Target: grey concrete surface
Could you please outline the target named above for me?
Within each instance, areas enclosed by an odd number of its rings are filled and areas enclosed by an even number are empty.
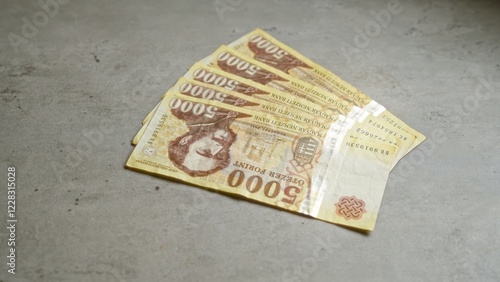
[[[48,16],[39,1],[4,1],[0,13],[0,184],[0,281],[500,281],[500,156],[500,110],[500,3],[496,1],[404,1],[384,24],[376,24],[373,13],[388,9],[389,0],[366,1],[284,0],[267,1],[213,0],[205,1],[62,1]],[[391,173],[375,231],[364,235],[330,224],[127,170],[123,166],[132,148],[129,144],[142,119],[163,93],[192,63],[256,27],[261,27],[363,90],[398,116],[428,137],[425,144],[407,156]],[[7,273],[7,166],[15,166],[17,171],[16,275]],[[30,29],[26,21],[38,24]],[[366,26],[370,36],[363,38]]]

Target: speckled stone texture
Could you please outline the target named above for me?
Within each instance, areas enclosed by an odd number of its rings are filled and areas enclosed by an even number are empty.
[[[96,1],[23,1],[2,1],[0,12],[0,184],[0,281],[394,281],[500,281],[500,207],[500,126],[500,3],[496,1],[331,1],[322,0],[272,1],[213,0],[205,1]],[[258,26],[354,84],[429,138],[397,165],[390,176],[375,231],[368,235],[305,217],[124,169],[124,164],[132,148],[129,144],[142,120],[162,95],[192,63]],[[17,167],[17,256],[16,275],[7,274],[7,166]]]

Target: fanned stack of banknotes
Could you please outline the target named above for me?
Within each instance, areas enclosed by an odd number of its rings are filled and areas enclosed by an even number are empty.
[[[256,29],[226,46],[219,47],[215,52],[193,65],[163,96],[160,102],[144,120],[142,128],[133,139],[134,149],[126,164],[128,168],[188,183],[195,186],[241,196],[248,199],[289,211],[304,214],[321,220],[362,230],[373,231],[389,173],[399,160],[424,140],[424,136],[407,125],[365,94],[329,71],[260,29]]]

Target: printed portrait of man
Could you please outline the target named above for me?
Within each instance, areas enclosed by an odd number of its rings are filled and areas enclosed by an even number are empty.
[[[189,132],[177,138],[170,142],[168,147],[170,160],[174,163],[175,166],[193,177],[209,175],[223,169],[229,165],[230,161],[230,157],[229,153],[230,147],[235,139],[236,135],[231,129],[209,128],[193,134]]]
[[[236,134],[228,127],[233,120],[235,116],[230,113],[225,118],[209,124],[189,124],[190,131],[171,141],[168,146],[169,157],[175,166],[193,177],[205,176],[221,170],[227,167],[230,163],[230,148],[236,138]]]

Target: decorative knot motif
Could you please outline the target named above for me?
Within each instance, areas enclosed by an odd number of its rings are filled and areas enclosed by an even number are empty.
[[[358,199],[354,196],[349,197],[347,196],[342,196],[339,200],[335,205],[336,207],[336,211],[337,215],[343,217],[347,220],[354,219],[356,220],[361,218],[366,211],[365,208],[365,204],[363,200]]]

